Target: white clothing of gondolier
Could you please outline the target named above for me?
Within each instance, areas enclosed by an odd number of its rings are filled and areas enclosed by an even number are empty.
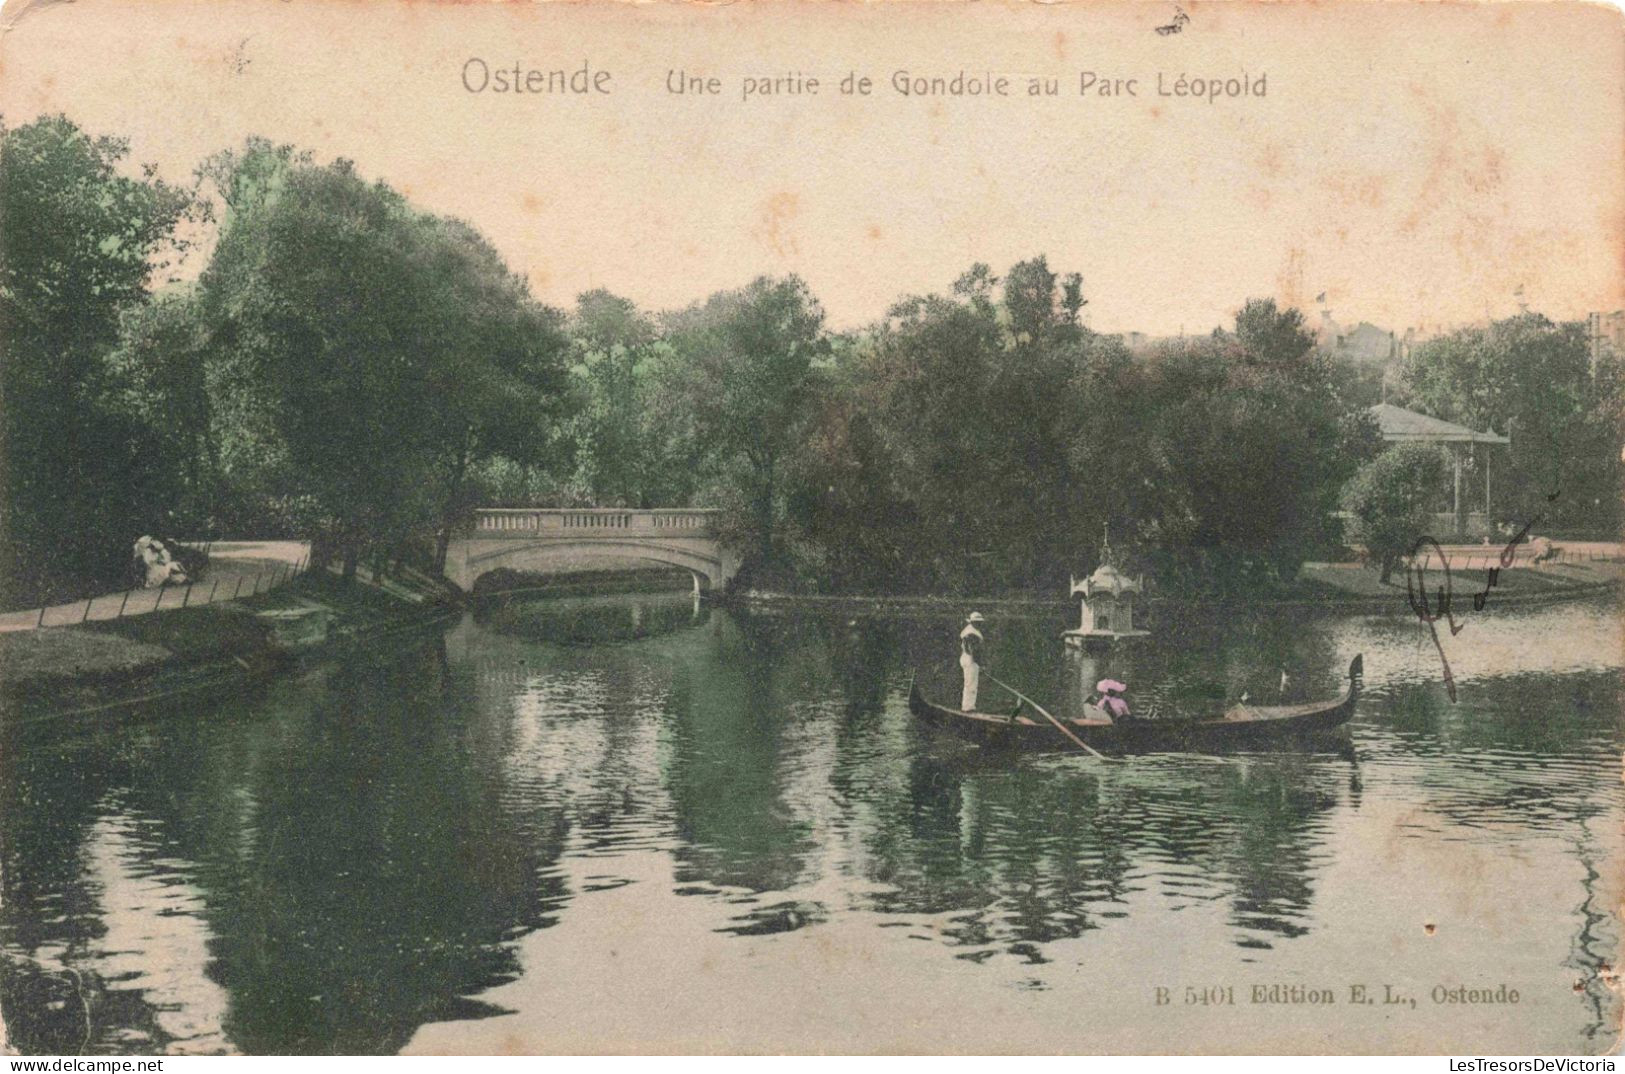
[[[961,711],[975,712],[979,688],[980,666],[985,639],[978,626],[986,621],[979,612],[971,612],[966,618],[964,627],[959,635],[961,649],[960,664],[963,675],[963,685]]]

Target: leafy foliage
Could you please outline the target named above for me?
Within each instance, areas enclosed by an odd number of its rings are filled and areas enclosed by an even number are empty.
[[[654,507],[686,502],[698,488],[695,471],[698,458],[692,415],[681,399],[673,350],[655,321],[629,301],[602,289],[581,294],[568,326],[571,343],[572,378],[577,396],[577,412],[569,433],[577,462],[570,495],[592,504]]]
[[[1359,525],[1359,535],[1367,549],[1367,564],[1381,571],[1381,582],[1388,583],[1393,571],[1419,537],[1427,532],[1436,498],[1447,469],[1444,454],[1437,445],[1401,444],[1387,449],[1360,469],[1344,490],[1344,503]]]
[[[805,509],[837,585],[956,589],[1053,588],[1097,563],[1103,532],[1189,584],[1292,577],[1308,552],[1335,539],[1328,524],[1341,484],[1374,445],[1374,429],[1344,400],[1342,374],[1315,350],[1298,314],[1265,301],[1244,306],[1233,333],[1164,348],[1147,362],[1132,358],[1117,339],[1093,334],[1077,322],[1082,297],[1075,277],[1058,278],[1041,258],[1015,265],[1002,280],[980,264],[959,278],[954,295],[905,299],[868,338],[840,351],[839,371],[805,447]]]
[[[449,527],[466,505],[467,476],[474,460],[498,454],[525,462],[541,458],[548,439],[540,426],[555,413],[562,396],[564,340],[560,315],[537,304],[485,240],[466,224],[417,212],[386,185],[365,183],[346,160],[319,168],[287,152],[252,143],[242,155],[216,164],[215,176],[233,210],[201,285],[209,332],[223,353],[220,383],[241,412],[257,412],[262,419],[243,428],[252,449],[223,452],[232,461],[262,458],[265,467],[243,466],[248,485],[304,494],[316,511],[303,524],[346,552],[349,566],[365,544],[398,547],[429,528],[439,529],[441,557]]]
[[[1074,311],[1057,304],[1057,279],[1041,259],[1016,266],[1002,282],[984,266],[975,266],[955,284],[955,297],[932,296],[903,299],[867,339],[846,347],[805,463],[812,531],[830,552],[836,585],[937,587],[973,590],[1051,582],[1076,552],[1076,518],[1098,514],[1075,478],[1080,459],[1072,438],[1091,406],[1090,378],[1111,360],[1114,345],[1077,327]]]
[[[1148,534],[1168,572],[1187,581],[1290,580],[1312,551],[1336,545],[1338,536],[1330,527],[1339,489],[1378,444],[1372,421],[1348,399],[1348,380],[1314,345],[1297,310],[1280,311],[1272,300],[1253,300],[1238,313],[1234,329],[1194,343],[1164,348],[1153,360],[1148,391],[1135,424],[1153,443],[1157,470],[1148,487]]]
[[[783,503],[783,478],[799,435],[814,386],[814,367],[828,352],[821,307],[799,277],[759,278],[740,290],[721,293],[670,318],[667,329],[677,371],[671,385],[690,416],[694,439],[719,474],[726,474],[737,491],[749,542],[761,570],[774,565]]]
[[[1490,464],[1499,468],[1504,456],[1509,464],[1493,498],[1499,521],[1520,526],[1540,515],[1548,525],[1576,527],[1614,534],[1619,529],[1622,488],[1621,452],[1625,445],[1625,398],[1618,357],[1607,353],[1594,369],[1583,323],[1557,324],[1538,314],[1525,314],[1478,328],[1464,329],[1418,345],[1400,371],[1409,406],[1477,430],[1495,430],[1511,437],[1509,456],[1498,453]]]
[[[1243,304],[1230,328],[1139,354],[1085,326],[1083,280],[1033,257],[999,274],[976,263],[943,294],[904,297],[867,330],[834,336],[805,282],[764,277],[678,312],[656,316],[603,289],[582,294],[568,315],[540,304],[487,240],[466,223],[425,213],[345,160],[319,166],[306,154],[256,138],[199,168],[219,207],[216,246],[197,284],[152,292],[187,220],[211,215],[195,194],[123,170],[124,143],[89,137],[58,116],[0,134],[0,313],[8,570],[11,600],[91,587],[121,567],[131,537],[147,531],[314,538],[353,565],[364,550],[422,549],[442,563],[451,530],[475,503],[725,507],[725,536],[749,550],[749,577],[771,584],[896,591],[1053,590],[1099,561],[1101,539],[1181,589],[1257,586],[1292,578],[1305,556],[1338,544],[1334,513],[1342,492],[1385,576],[1423,525],[1443,477],[1437,450],[1384,452],[1364,408],[1374,384],[1318,349],[1299,313],[1260,299]],[[1527,519],[1561,488],[1550,522],[1583,526],[1617,525],[1621,485],[1621,373],[1612,355],[1594,366],[1582,328],[1527,315],[1419,345],[1398,377],[1411,405],[1463,424],[1512,432],[1512,469],[1502,493],[1509,517]]]
[[[166,471],[146,454],[151,445],[143,426],[118,406],[126,386],[105,360],[118,335],[121,315],[147,302],[150,282],[183,246],[173,235],[178,224],[198,211],[191,193],[156,180],[149,169],[137,178],[121,170],[128,143],[112,138],[91,138],[61,115],[0,132],[0,399],[4,407],[4,559],[0,571],[12,601],[42,600],[94,588],[120,576],[133,538],[164,523]]]

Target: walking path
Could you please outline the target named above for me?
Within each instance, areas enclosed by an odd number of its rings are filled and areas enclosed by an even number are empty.
[[[103,621],[229,600],[274,588],[296,576],[310,551],[307,541],[220,541],[210,545],[210,561],[201,579],[188,585],[133,589],[40,609],[0,614],[0,632],[73,625],[89,621]],[[204,542],[181,542],[199,548]]]

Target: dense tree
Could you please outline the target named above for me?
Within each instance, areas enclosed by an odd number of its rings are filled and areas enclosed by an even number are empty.
[[[1117,341],[1092,334],[1078,324],[1082,286],[1076,277],[1058,278],[1041,258],[1017,264],[1001,280],[985,265],[974,266],[954,283],[953,295],[904,298],[868,336],[844,345],[818,419],[804,444],[804,511],[811,531],[826,550],[836,585],[955,589],[969,592],[1064,583],[1067,568],[1084,565],[1121,498],[1112,481],[1131,461],[1122,444],[1112,442],[1115,391],[1127,356]]]
[[[1510,453],[1496,449],[1488,464],[1507,476],[1496,482],[1495,505],[1499,520],[1521,526],[1540,515],[1546,523],[1617,532],[1622,488],[1621,450],[1625,445],[1620,364],[1607,352],[1595,366],[1583,323],[1557,324],[1538,314],[1525,314],[1478,328],[1463,329],[1416,346],[1401,370],[1407,405],[1475,429],[1496,431],[1511,437]]]
[[[1344,489],[1344,504],[1357,522],[1359,539],[1366,547],[1368,565],[1380,570],[1382,583],[1387,585],[1395,567],[1399,565],[1419,536],[1428,531],[1438,490],[1445,477],[1446,465],[1442,451],[1435,445],[1403,444],[1389,448],[1364,465]]]
[[[311,522],[321,515],[314,498],[299,487],[281,430],[281,396],[263,364],[267,351],[241,304],[245,291],[226,286],[233,258],[243,258],[228,242],[240,221],[253,221],[271,200],[280,196],[292,167],[310,165],[309,157],[290,148],[252,137],[241,150],[226,150],[206,160],[197,171],[216,196],[218,233],[214,253],[189,306],[198,321],[210,420],[207,439],[211,449],[215,495],[210,508],[216,532],[262,536],[303,536],[311,533]]]
[[[442,570],[452,530],[472,506],[468,474],[475,461],[501,456],[535,466],[562,466],[565,457],[558,450],[556,426],[567,410],[564,319],[561,313],[532,300],[525,279],[511,272],[483,236],[462,221],[425,217],[420,222],[428,231],[422,282],[425,307],[418,312],[431,328],[419,340],[426,348],[431,380],[431,423],[425,430],[443,494],[434,567]]]
[[[814,367],[829,351],[821,307],[799,277],[759,278],[740,290],[721,293],[670,318],[667,336],[680,366],[675,383],[690,414],[696,439],[716,465],[736,473],[752,551],[761,568],[775,565],[784,494],[783,479],[807,412],[814,381]]]
[[[1225,585],[1243,580],[1291,578],[1309,551],[1330,545],[1338,489],[1375,447],[1374,429],[1345,398],[1346,378],[1315,350],[1298,314],[1261,301],[1244,305],[1233,331],[1163,349],[1148,361],[1135,361],[1115,338],[1097,336],[1078,323],[1082,288],[1038,259],[1014,265],[1002,280],[982,265],[959,277],[952,297],[908,298],[864,341],[844,351],[840,378],[806,447],[807,512],[839,585],[902,585],[973,592],[1004,588],[1053,589],[1099,561],[1102,534],[1109,528],[1118,553],[1151,560],[1171,583]]]
[[[148,494],[168,508],[166,532],[182,531],[195,536],[213,536],[220,520],[215,516],[218,457],[212,433],[215,424],[207,374],[206,335],[196,301],[188,290],[159,295],[147,303],[129,307],[122,318],[119,341],[106,358],[109,380],[107,407],[131,428],[141,430],[140,449],[142,483]]]
[[[691,409],[684,404],[682,364],[656,322],[627,300],[600,289],[581,295],[568,326],[571,343],[572,375],[579,408],[569,433],[577,456],[572,495],[591,503],[645,507],[680,506],[690,501],[697,491],[696,466],[699,454]]]
[[[454,525],[475,502],[728,506],[726,535],[748,549],[753,578],[866,589],[1051,591],[1098,561],[1102,534],[1171,585],[1238,585],[1290,579],[1309,553],[1332,546],[1340,491],[1385,578],[1418,529],[1439,480],[1437,451],[1390,451],[1354,474],[1378,449],[1357,369],[1319,351],[1297,311],[1248,301],[1228,328],[1138,357],[1083,324],[1083,281],[1034,257],[1003,273],[975,264],[943,294],[905,297],[867,331],[831,337],[818,302],[799,278],[765,278],[662,317],[604,290],[583,293],[569,317],[538,303],[487,240],[465,223],[427,214],[343,161],[321,167],[294,149],[255,139],[199,168],[217,195],[219,230],[211,260],[195,285],[152,291],[184,218],[204,214],[192,193],[122,170],[123,143],[90,138],[59,116],[0,134],[0,401],[4,406],[6,578],[33,596],[94,584],[122,565],[130,537],[147,530],[318,537],[354,566],[362,550],[417,546],[441,563]],[[1622,397],[1615,358],[1594,361],[1582,328],[1527,315],[1419,345],[1398,377],[1408,406],[1513,437],[1509,477],[1496,485],[1509,518],[1598,527],[1618,522]]]
[[[573,432],[578,444],[576,482],[595,502],[644,506],[643,466],[646,461],[644,407],[647,400],[647,365],[656,340],[655,325],[628,300],[600,289],[580,295],[569,325],[573,381],[581,398]]]
[[[831,550],[840,585],[917,587],[933,582],[953,588],[990,563],[991,497],[997,493],[997,468],[986,450],[1000,435],[990,428],[993,356],[999,353],[998,330],[991,305],[973,293],[967,302],[935,297],[901,302],[865,343],[845,356],[847,364],[821,409],[819,425],[805,443],[804,481],[817,492],[803,507],[818,543]]]
[[[524,281],[508,271],[490,245],[465,224],[420,213],[386,185],[365,182],[345,160],[323,167],[256,143],[215,172],[232,210],[201,289],[216,346],[229,354],[221,379],[238,393],[240,408],[269,417],[247,434],[274,442],[272,480],[308,497],[315,515],[303,521],[345,552],[347,572],[365,545],[392,547],[434,528],[442,557],[449,523],[463,507],[468,474],[476,460],[499,453],[522,461],[546,450],[545,421],[556,413],[562,374],[563,340],[559,315],[533,302]]]
[[[1142,505],[1154,528],[1154,541],[1171,575],[1225,584],[1245,578],[1290,580],[1311,551],[1335,543],[1331,525],[1340,488],[1378,444],[1369,418],[1346,400],[1347,385],[1328,358],[1316,350],[1297,310],[1279,310],[1272,300],[1253,300],[1237,314],[1234,331],[1218,331],[1209,339],[1164,348],[1153,361],[1148,396],[1135,404],[1142,417],[1135,423],[1155,454],[1161,470]]]
[[[420,256],[424,229],[401,197],[384,187],[366,184],[346,162],[328,168],[292,167],[281,190],[237,211],[224,231],[202,283],[217,331],[237,353],[234,363],[250,367],[257,398],[266,400],[288,463],[287,480],[310,493],[320,514],[306,523],[345,551],[349,570],[369,539],[399,540],[405,521],[423,512],[421,475],[427,471],[430,371],[415,331],[418,306],[411,265]]]
[[[4,411],[4,561],[0,569],[14,602],[94,589],[121,575],[132,539],[165,519],[164,484],[146,485],[156,470],[142,455],[146,431],[108,401],[122,389],[105,361],[124,312],[147,301],[149,285],[181,248],[176,226],[197,208],[190,192],[158,180],[150,168],[132,176],[122,167],[129,148],[123,140],[91,137],[63,116],[53,116],[0,132],[0,398]]]

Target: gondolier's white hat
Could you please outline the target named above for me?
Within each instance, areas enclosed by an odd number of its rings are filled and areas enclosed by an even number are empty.
[[[982,623],[986,621],[981,613],[974,611],[968,614],[965,621],[968,623]]]

